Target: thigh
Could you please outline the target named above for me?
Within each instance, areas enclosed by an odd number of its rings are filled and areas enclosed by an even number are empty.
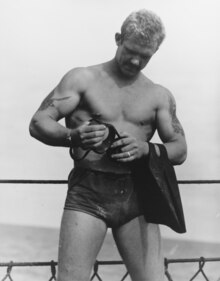
[[[124,225],[119,228],[113,230],[113,235],[120,253],[131,277],[133,281],[164,281],[164,265],[161,246],[161,240],[159,226],[155,224],[146,223],[143,216],[136,218],[128,223]]]
[[[64,210],[61,224],[60,237],[59,247],[58,268],[58,281],[85,281],[89,280],[90,275],[98,253],[100,249],[104,239],[106,232],[106,227],[105,223],[101,220],[88,214],[81,212],[70,210]]]

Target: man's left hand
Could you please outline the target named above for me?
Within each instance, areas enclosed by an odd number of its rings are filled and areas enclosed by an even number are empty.
[[[142,141],[138,140],[134,137],[125,132],[121,133],[120,134],[120,139],[116,141],[111,145],[111,149],[116,152],[111,153],[111,158],[117,161],[122,162],[130,162],[148,155],[149,149],[147,142]]]

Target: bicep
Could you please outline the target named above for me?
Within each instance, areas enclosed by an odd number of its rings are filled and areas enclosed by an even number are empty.
[[[169,94],[158,109],[157,112],[157,127],[158,133],[162,141],[166,143],[166,142],[170,142],[178,140],[183,139],[185,138],[184,131],[180,122],[177,117],[176,112],[176,104],[174,98]]]
[[[36,113],[36,116],[43,117],[49,117],[57,121],[64,117],[68,115],[75,109],[78,104],[80,99],[80,95],[78,91],[77,92],[77,88],[72,85],[69,85],[68,81],[65,81],[65,78],[63,78],[57,87],[44,99]]]

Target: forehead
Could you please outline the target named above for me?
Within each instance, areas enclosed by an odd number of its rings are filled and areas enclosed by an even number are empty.
[[[130,51],[143,54],[146,55],[152,55],[156,52],[157,48],[156,44],[154,43],[150,44],[146,44],[146,42],[144,42],[135,36],[131,36],[131,37],[124,39],[123,43],[121,44],[129,51]]]

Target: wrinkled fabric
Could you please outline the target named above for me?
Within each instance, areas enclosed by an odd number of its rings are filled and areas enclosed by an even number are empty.
[[[112,228],[119,227],[127,223],[131,220],[143,214],[139,207],[131,173],[127,174],[119,174],[103,172],[79,168],[74,168],[69,176],[68,183],[68,190],[64,209],[69,210],[74,210],[86,213],[96,217],[102,220],[106,223],[106,226]]]
[[[168,158],[165,146],[161,144],[157,144],[160,150],[160,156],[157,155],[154,144],[149,143],[149,155],[145,159],[137,160],[133,166],[133,172],[134,182],[137,189],[139,201],[144,213],[145,221],[152,223],[166,225],[178,233],[182,233],[186,232],[185,221],[179,189],[174,168]]]

